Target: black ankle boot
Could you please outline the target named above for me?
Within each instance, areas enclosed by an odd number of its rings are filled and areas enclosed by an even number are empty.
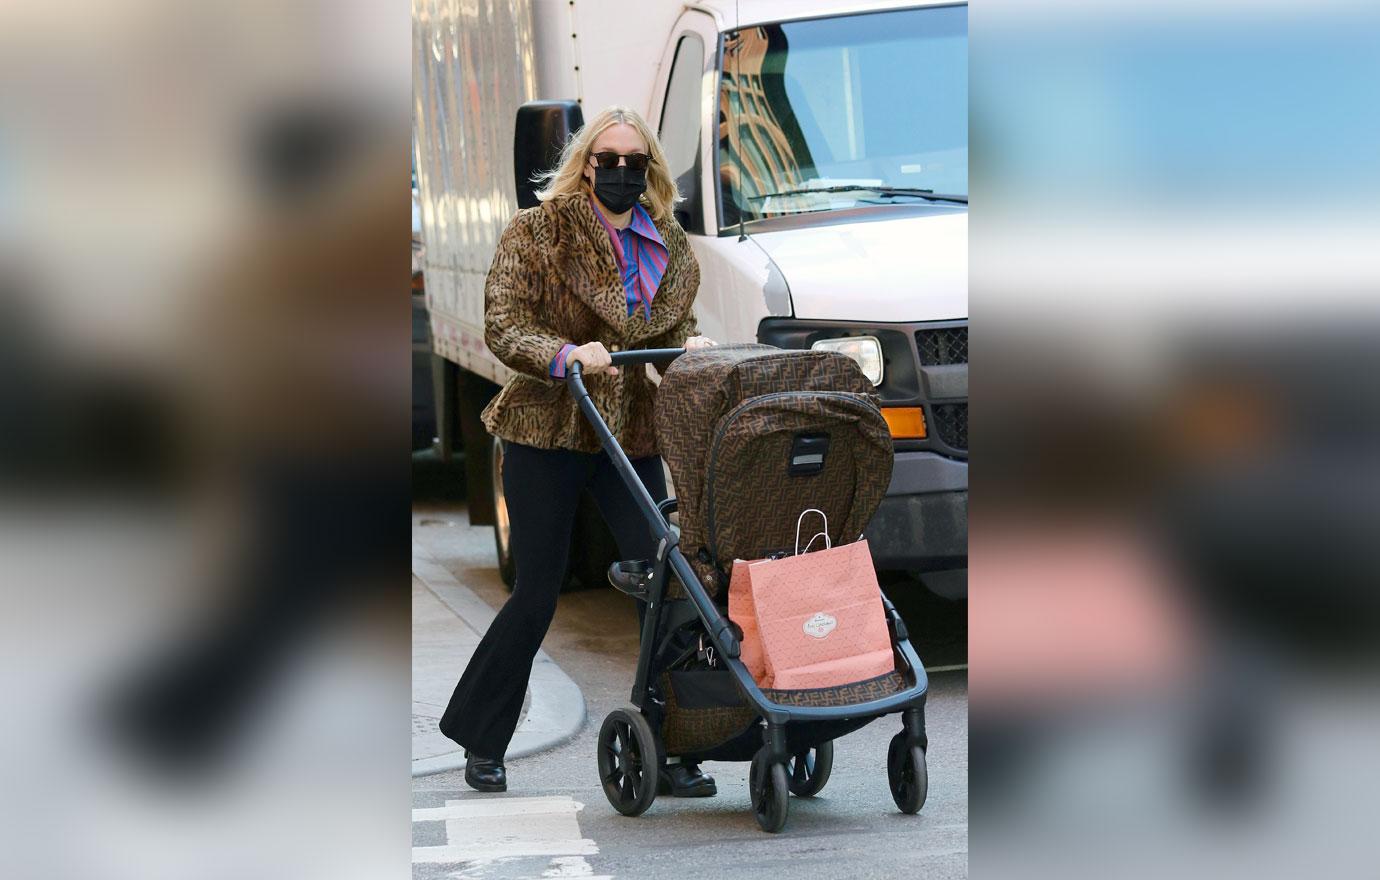
[[[467,750],[465,753],[466,757],[465,782],[473,789],[483,792],[506,792],[506,771],[502,760],[485,758],[474,755]]]
[[[717,789],[714,779],[700,771],[698,765],[692,762],[680,762],[661,766],[658,776],[658,794],[680,797],[707,797],[716,795]]]

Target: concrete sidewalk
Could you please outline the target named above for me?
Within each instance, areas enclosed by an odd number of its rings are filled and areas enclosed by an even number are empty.
[[[457,680],[497,611],[460,583],[414,540],[412,566],[412,773],[415,777],[464,767],[463,751],[436,728]],[[521,758],[570,740],[582,728],[586,715],[585,700],[578,686],[541,650],[535,658],[522,716],[505,758]]]

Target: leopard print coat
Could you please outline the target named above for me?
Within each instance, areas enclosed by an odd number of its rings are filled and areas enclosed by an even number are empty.
[[[485,340],[493,354],[516,373],[482,413],[483,424],[494,436],[531,446],[594,453],[601,449],[597,436],[572,399],[563,380],[549,376],[550,363],[564,345],[600,341],[610,350],[683,347],[685,340],[698,332],[692,306],[699,286],[699,269],[684,232],[673,219],[653,221],[668,248],[668,263],[652,303],[650,322],[640,310],[630,316],[610,237],[595,214],[588,194],[565,195],[517,213],[504,231],[485,283]],[[633,458],[657,454],[651,407],[656,388],[643,368],[623,368],[617,376],[601,374],[585,378],[587,390],[620,445]]]

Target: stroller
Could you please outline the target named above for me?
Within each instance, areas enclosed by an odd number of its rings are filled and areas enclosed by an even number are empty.
[[[763,345],[732,345],[685,354],[683,349],[637,350],[613,353],[614,366],[668,363],[654,406],[655,431],[678,496],[656,504],[587,394],[578,361],[568,370],[567,385],[645,516],[657,546],[655,559],[616,562],[608,572],[612,585],[646,605],[631,708],[614,710],[605,718],[598,736],[598,770],[605,794],[616,811],[631,817],[647,811],[657,795],[658,769],[669,755],[691,760],[750,761],[749,785],[753,812],[763,831],[780,832],[788,816],[789,794],[811,797],[824,787],[832,767],[833,740],[887,714],[900,713],[902,725],[890,742],[886,764],[892,797],[904,813],[915,814],[928,793],[924,704],[928,679],[893,604],[882,598],[897,667],[887,675],[848,685],[804,690],[761,689],[739,658],[741,631],[724,614],[732,561],[789,554],[798,511],[811,507],[826,512],[834,544],[857,540],[879,504],[891,477],[892,443],[869,382],[851,359],[835,352],[783,350]]]

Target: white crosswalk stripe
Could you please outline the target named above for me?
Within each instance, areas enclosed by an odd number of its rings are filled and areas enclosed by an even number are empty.
[[[581,835],[577,815],[584,805],[567,796],[544,797],[513,797],[446,800],[444,806],[417,808],[412,811],[412,822],[444,822],[445,841],[444,845],[414,846],[412,858],[414,865],[462,865],[471,868],[519,859],[550,858],[540,877],[563,880],[613,880],[608,876],[596,875],[584,857],[598,853],[596,842]],[[534,871],[523,876],[538,876]]]

